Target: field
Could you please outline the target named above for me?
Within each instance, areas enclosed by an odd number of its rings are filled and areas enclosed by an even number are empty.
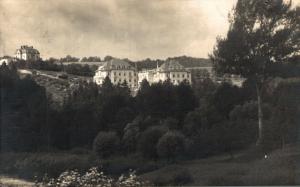
[[[28,174],[47,172],[52,175],[57,175],[64,170],[77,168],[80,171],[84,171],[90,167],[97,165],[102,165],[106,173],[113,173],[117,175],[121,173],[126,173],[130,168],[135,169],[140,173],[140,177],[145,180],[150,181],[156,185],[250,185],[293,185],[300,184],[300,170],[298,166],[300,162],[300,149],[299,145],[290,145],[282,149],[278,149],[267,155],[262,155],[255,157],[252,156],[251,149],[235,154],[233,159],[228,155],[221,155],[205,159],[201,159],[188,161],[182,161],[175,164],[168,165],[164,167],[166,164],[136,159],[122,158],[112,158],[106,161],[96,162],[92,156],[88,154],[68,153],[60,153],[56,154],[44,153],[32,153],[22,154],[12,153],[8,155],[1,155],[1,183],[10,186],[18,186],[22,183],[27,186],[33,183],[17,179],[18,178],[26,178],[30,181],[31,176]],[[137,169],[141,167],[144,169]]]
[[[251,149],[237,154],[232,160],[229,155],[218,156],[206,159],[188,161],[168,166],[158,170],[142,175],[142,177],[155,183],[160,185],[173,184],[180,179],[180,177],[187,181],[185,185],[211,185],[215,186],[222,185],[293,185],[300,184],[300,168],[298,167],[300,162],[300,148],[297,144],[292,146],[288,146],[283,149],[276,150],[266,156],[263,155],[257,158],[251,157]],[[185,178],[181,176],[185,174]],[[179,179],[175,178],[179,176]]]

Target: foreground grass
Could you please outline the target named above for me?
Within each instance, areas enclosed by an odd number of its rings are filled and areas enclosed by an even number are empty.
[[[300,185],[300,171],[299,167],[300,159],[300,145],[291,145],[281,149],[276,150],[267,155],[266,159],[263,154],[259,156],[252,154],[250,149],[234,155],[236,156],[232,159],[227,155],[211,157],[210,158],[179,162],[175,164],[167,165],[162,162],[147,161],[135,156],[127,157],[117,157],[99,161],[90,153],[82,153],[84,154],[73,153],[8,153],[0,155],[0,175],[14,177],[12,178],[2,177],[2,180],[6,182],[7,186],[18,186],[18,184],[23,182],[24,186],[32,184],[25,181],[14,180],[14,178],[21,178],[33,181],[36,176],[41,177],[46,173],[52,177],[56,177],[66,170],[76,169],[81,173],[92,167],[97,166],[102,166],[104,173],[111,175],[119,176],[123,173],[127,173],[131,169],[137,170],[137,174],[143,179],[151,182],[157,185],[247,185]],[[7,185],[10,183],[16,185]]]
[[[97,157],[90,152],[84,153],[61,152],[51,153],[44,153],[6,153],[0,154],[0,176],[9,176],[15,178],[20,178],[28,180],[33,181],[37,179],[40,180],[46,175],[51,178],[55,178],[65,171],[70,170],[75,170],[80,173],[84,173],[89,169],[93,167],[100,167],[103,172],[113,177],[117,177],[123,174],[127,173],[131,170],[136,170],[138,175],[139,174],[159,169],[163,166],[165,166],[165,162],[157,162],[143,159],[138,155],[133,155],[126,157],[122,156],[114,157],[108,159],[102,160],[98,160]]]
[[[165,167],[156,171],[150,172],[141,176],[145,179],[152,181],[157,184],[164,185],[170,183],[170,178],[174,175],[174,171],[186,171],[183,173],[189,173],[191,180],[185,185],[212,185],[216,186],[221,185],[293,185],[300,184],[300,168],[298,167],[300,162],[300,149],[299,145],[292,145],[294,146],[289,146],[283,149],[276,150],[267,155],[267,158],[263,157],[255,158],[249,158],[249,151],[240,154],[233,159],[226,155],[213,157],[212,158],[189,161],[176,164]]]

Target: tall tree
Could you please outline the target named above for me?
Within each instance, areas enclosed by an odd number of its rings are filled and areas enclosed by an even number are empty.
[[[258,134],[257,145],[261,144],[263,140],[264,132],[262,105],[262,97],[261,95],[265,80],[270,77],[279,75],[281,67],[288,63],[293,58],[299,54],[300,45],[300,7],[292,8],[292,1],[287,2],[283,0],[270,0],[266,1],[256,0],[239,0],[229,17],[230,27],[226,38],[217,38],[217,43],[210,57],[213,62],[216,72],[221,73],[237,74],[249,79],[250,77],[255,81],[256,87],[258,106]]]

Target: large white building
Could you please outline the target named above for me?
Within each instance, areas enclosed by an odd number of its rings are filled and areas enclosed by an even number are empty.
[[[29,61],[38,61],[40,59],[40,55],[39,51],[31,46],[24,45],[22,46],[21,47],[21,48],[16,50],[16,52],[15,57],[20,60]]]
[[[128,86],[131,90],[134,90],[138,88],[138,78],[136,69],[126,61],[118,59],[113,59],[111,60],[106,62],[97,69],[93,78],[93,80],[96,84],[101,85],[106,77],[109,77],[112,83],[115,85],[124,83],[126,80],[126,82]]]
[[[166,62],[159,67],[158,67],[154,70],[142,71],[138,73],[139,83],[140,84],[144,78],[145,79],[150,83],[150,84],[155,83],[162,81],[163,82],[169,79],[174,85],[177,85],[184,81],[186,81],[191,84],[191,72],[188,70],[178,62],[174,60],[171,60]]]

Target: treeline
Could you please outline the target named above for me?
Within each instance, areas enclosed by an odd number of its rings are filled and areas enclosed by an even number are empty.
[[[68,64],[66,65],[57,63],[52,59],[48,59],[50,60],[43,61],[43,60],[36,62],[28,62],[20,60],[12,63],[15,67],[23,69],[23,68],[48,71],[67,72],[65,73],[81,76],[85,76],[90,77],[94,76],[97,66],[95,65],[90,66],[86,64]]]
[[[165,61],[173,60],[177,61],[182,65],[187,68],[192,67],[211,67],[212,65],[211,61],[208,59],[201,58],[197,58],[185,56],[181,56],[177,57],[172,57],[168,58],[165,60],[155,59],[157,60],[147,58],[147,59],[134,62],[135,64],[136,62],[138,70],[147,69],[154,69],[158,66],[162,65]]]
[[[257,107],[253,83],[249,80],[240,88],[227,83],[217,84],[207,78],[192,87],[185,82],[176,86],[167,81],[149,85],[148,81],[144,81],[135,98],[131,94],[126,84],[114,86],[107,77],[101,88],[93,83],[83,83],[65,100],[63,108],[58,111],[50,107],[51,98],[46,96],[44,88],[40,87],[29,77],[20,80],[15,69],[2,65],[0,73],[1,77],[1,151],[10,151],[69,150],[75,148],[93,149],[102,159],[115,154],[137,154],[149,159],[165,159],[171,161],[176,159],[202,157],[224,152],[231,153],[235,150],[240,149],[254,143],[257,137]],[[271,81],[264,91],[264,121],[269,124],[266,129],[265,145],[266,149],[282,146],[288,143],[296,141],[298,128],[300,81],[296,79],[289,79],[289,81]]]

